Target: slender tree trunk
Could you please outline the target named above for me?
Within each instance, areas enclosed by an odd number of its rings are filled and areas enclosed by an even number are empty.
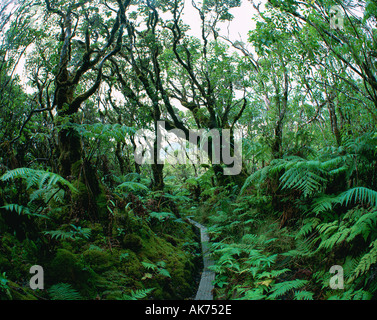
[[[328,105],[328,109],[330,117],[331,129],[334,135],[338,146],[342,145],[341,144],[341,134],[338,125],[337,115],[336,114],[334,102],[329,100]]]
[[[160,117],[160,111],[157,105],[155,105],[155,118],[154,122],[155,128],[155,138],[153,144],[153,150],[154,154],[153,157],[154,161],[151,166],[152,166],[153,180],[152,189],[155,191],[160,190],[158,191],[162,191],[164,188],[163,172],[164,164],[159,161],[160,159],[159,154],[160,156],[161,144],[161,138],[162,136],[159,129],[158,124],[158,120]]]
[[[65,124],[64,128],[61,129],[58,134],[59,167],[59,172],[62,176],[67,177],[72,175],[72,165],[82,159],[82,148],[81,137],[73,127],[68,124]],[[74,91],[74,87],[69,87],[59,86],[59,83],[62,83],[68,80],[69,75],[67,70],[63,70],[57,80],[58,88],[56,92],[56,101],[58,116],[63,118],[62,124],[66,121],[73,122],[73,115],[64,109],[71,103]]]

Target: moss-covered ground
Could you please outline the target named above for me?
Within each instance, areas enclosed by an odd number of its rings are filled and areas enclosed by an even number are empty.
[[[190,299],[195,295],[200,264],[200,243],[193,226],[184,219],[174,207],[175,214],[165,208],[154,208],[152,202],[146,204],[141,202],[139,197],[133,195],[126,201],[120,197],[108,197],[102,192],[96,199],[97,217],[81,215],[71,210],[76,206],[56,207],[49,214],[49,219],[30,218],[29,222],[34,228],[27,228],[36,232],[25,235],[9,228],[1,230],[0,239],[0,299],[102,299],[110,300],[125,299]],[[31,290],[29,284],[31,277],[30,268],[33,264],[43,266],[44,289]],[[10,225],[4,221],[3,225]]]

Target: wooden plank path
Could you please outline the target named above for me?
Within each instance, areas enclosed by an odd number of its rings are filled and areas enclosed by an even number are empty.
[[[196,295],[195,300],[213,300],[213,291],[214,287],[213,283],[215,279],[215,273],[207,268],[213,264],[213,260],[209,256],[209,236],[207,232],[207,228],[192,219],[188,218],[189,222],[200,230],[202,251],[203,259],[203,269],[200,281],[198,290]]]

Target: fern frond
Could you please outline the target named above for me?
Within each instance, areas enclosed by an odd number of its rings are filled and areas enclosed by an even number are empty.
[[[31,214],[28,208],[24,206],[16,204],[8,204],[1,207],[1,208],[6,210],[13,211],[19,214],[19,215],[24,214],[29,215]]]
[[[127,300],[138,300],[146,298],[154,289],[155,288],[149,288],[147,289],[139,289],[135,291],[133,290],[131,290],[131,294],[129,295],[124,294],[122,298],[122,299]]]
[[[52,300],[82,300],[82,297],[79,292],[74,289],[70,284],[64,283],[59,283],[50,287],[48,291],[49,294]]]
[[[369,252],[364,255],[363,256],[360,260],[351,277],[349,278],[348,283],[350,283],[360,276],[366,273],[370,269],[373,264],[377,263],[377,240],[376,240],[371,243],[370,248],[371,248]]]
[[[133,181],[127,181],[123,183],[119,185],[118,185],[116,189],[120,190],[125,189],[129,191],[148,191],[148,187],[143,184]]]
[[[290,291],[292,290],[296,290],[305,286],[308,282],[307,280],[297,279],[295,280],[287,281],[275,284],[272,290],[272,294],[269,295],[269,299],[275,299],[282,296],[286,294]]]
[[[143,266],[147,269],[149,269],[153,270],[157,269],[157,265],[154,264],[149,262],[141,261],[143,262],[141,262]]]
[[[370,234],[372,232],[375,230],[377,222],[377,210],[372,210],[374,211],[366,212],[364,210],[364,214],[357,219],[351,227],[350,233],[347,239],[347,243],[353,240],[357,235],[362,235],[365,241]]]
[[[74,236],[72,232],[69,232],[61,230],[52,230],[48,231],[43,231],[43,234],[46,235],[50,235],[53,240],[54,238],[58,240],[58,239],[65,240],[70,239],[74,239]]]
[[[297,189],[302,191],[304,196],[307,196],[319,191],[323,185],[328,181],[324,176],[325,176],[327,172],[321,168],[321,163],[318,161],[306,161],[302,160],[290,163],[287,163],[286,167],[287,171],[280,177],[280,182],[283,189]]]
[[[312,209],[311,209],[313,213],[315,213],[317,215],[324,212],[329,211],[331,211],[333,208],[334,204],[336,204],[339,202],[337,197],[335,196],[327,195],[323,195],[313,200]]]
[[[318,224],[319,224],[320,220],[316,218],[312,218],[308,219],[305,219],[302,226],[295,236],[295,239],[303,238],[304,237],[314,230]]]
[[[357,187],[350,189],[340,194],[337,198],[339,202],[339,203],[347,205],[352,201],[364,203],[377,208],[377,191],[375,191],[371,189],[363,187]]]
[[[50,218],[46,216],[41,214],[34,213],[34,212],[30,210],[30,208],[21,205],[15,204],[8,204],[1,207],[0,208],[18,213],[20,215],[26,215],[44,218],[48,219]]]
[[[163,268],[159,268],[158,271],[158,273],[166,277],[171,278],[171,276],[169,272],[167,272],[169,271]]]
[[[5,181],[12,180],[19,178],[26,180],[27,188],[29,189],[34,186],[40,189],[43,187],[52,187],[59,183],[63,186],[67,187],[73,192],[78,193],[78,190],[68,181],[59,175],[58,174],[42,170],[37,170],[29,168],[19,168],[12,170],[8,171],[2,176],[0,178],[1,181]],[[44,183],[47,181],[47,184]]]
[[[295,292],[294,299],[295,300],[313,300],[313,296],[314,294],[313,292],[305,291],[304,290],[302,291]]]

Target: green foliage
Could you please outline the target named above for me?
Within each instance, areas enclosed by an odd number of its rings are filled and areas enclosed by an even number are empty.
[[[29,168],[16,168],[18,169],[11,170],[2,175],[0,179],[2,181],[14,180],[19,178],[25,180],[27,189],[36,188],[40,190],[43,189],[46,191],[49,190],[59,184],[62,187],[67,187],[73,192],[78,192],[76,188],[68,181],[57,174],[50,172],[41,170],[37,170]],[[50,193],[47,195],[51,195]]]
[[[348,281],[351,282],[353,281],[370,270],[371,266],[375,265],[377,262],[377,240],[376,240],[371,243],[369,252],[368,252],[364,255],[361,257],[360,261],[354,270],[352,275],[349,279]]]
[[[8,280],[4,271],[1,275],[0,273],[0,292],[5,293],[8,298],[12,298],[10,291],[10,289],[8,285]]]
[[[272,293],[269,295],[269,299],[275,299],[287,294],[290,291],[299,289],[305,286],[309,282],[306,280],[295,279],[297,280],[287,281],[280,283],[275,284],[272,290]]]
[[[61,240],[74,240],[82,238],[83,239],[88,239],[90,236],[92,230],[89,228],[84,228],[78,227],[72,224],[71,223],[72,230],[67,231],[61,230],[59,230],[43,231],[43,234],[51,236],[52,239]]]
[[[48,218],[46,215],[41,214],[52,199],[57,203],[64,204],[65,190],[69,190],[73,193],[78,193],[78,190],[68,181],[57,174],[50,172],[41,170],[37,170],[29,168],[19,168],[8,171],[0,177],[0,181],[13,181],[20,179],[25,182],[27,191],[29,192],[29,200],[26,206],[18,204],[7,204],[1,207],[6,210],[13,211],[19,214],[37,217]]]
[[[72,286],[72,285],[65,283],[59,283],[52,286],[48,289],[49,297],[50,295],[51,300],[82,300],[82,297],[79,292],[75,290]]]
[[[137,289],[136,291],[132,290],[131,289],[131,293],[129,295],[123,294],[121,300],[139,300],[144,299],[155,289],[153,288],[149,288],[147,289]]]
[[[128,137],[136,132],[135,128],[124,126],[126,125],[114,124],[108,124],[100,123],[80,125],[72,123],[72,124],[77,131],[85,138],[89,140],[93,139],[100,140],[106,142],[113,140],[117,142],[124,141],[126,137]]]
[[[139,191],[147,191],[149,190],[148,187],[141,183],[140,183],[133,181],[126,181],[119,185],[118,185],[116,189],[121,190],[125,189],[126,190],[129,192],[132,191],[134,192]]]
[[[170,273],[166,269],[166,263],[163,261],[159,261],[155,264],[150,262],[142,261],[142,265],[148,270],[154,271],[155,273],[164,276],[162,277],[166,277],[171,278],[171,277]],[[152,275],[149,276],[152,277]]]

